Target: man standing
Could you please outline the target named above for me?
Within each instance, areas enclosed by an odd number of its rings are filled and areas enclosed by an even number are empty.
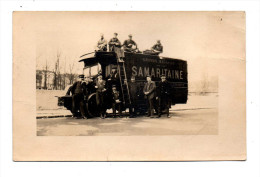
[[[114,66],[112,66],[112,68],[111,72],[107,78],[106,77],[107,83],[107,99],[108,97],[107,101],[109,102],[113,101],[112,98],[112,87],[114,84],[117,88],[118,91],[121,87],[120,86],[120,81],[119,74],[117,72],[117,68],[114,64]]]
[[[117,89],[119,89],[120,85],[120,80],[119,75],[117,71],[117,67],[115,64],[113,67],[112,65],[112,69],[111,72],[107,78],[107,82],[108,81],[111,88],[112,90],[112,86],[115,85],[116,85]]]
[[[155,103],[153,103],[155,95],[155,91],[156,87],[155,82],[154,83],[151,79],[151,77],[152,76],[148,75],[145,77],[147,78],[147,82],[146,82],[144,87],[143,90],[146,100],[147,98],[148,110],[148,115],[146,116],[153,118],[154,105],[153,104]]]
[[[171,87],[170,83],[166,80],[166,76],[164,75],[161,76],[161,82],[160,80],[157,91],[158,98],[157,96],[158,104],[158,118],[160,118],[162,113],[162,109],[165,108],[167,115],[168,118],[170,118],[169,111],[169,109],[171,105],[171,97],[170,91],[171,93]]]
[[[137,85],[135,81],[135,77],[133,75],[131,78],[131,82],[128,84],[129,88],[131,103],[129,110],[130,116],[130,118],[133,118],[137,116],[137,100],[139,95]]]
[[[160,40],[157,40],[157,42],[151,49],[154,55],[158,55],[163,52],[163,46],[161,44]]]
[[[136,42],[133,40],[132,39],[132,35],[130,34],[128,35],[129,39],[125,40],[123,44],[124,51],[129,52],[138,52],[138,50]]]
[[[98,78],[97,79],[95,89],[96,87],[96,100],[97,106],[99,110],[100,114],[100,118],[104,119],[105,117],[106,111],[105,98],[106,86],[106,82],[107,81],[103,80],[102,75],[98,75]]]
[[[119,117],[122,117],[121,104],[120,96],[120,92],[118,91],[116,85],[113,85],[112,88],[112,99],[113,97],[112,104],[113,116],[115,119],[116,115],[116,109],[118,108]]]
[[[84,75],[80,75],[79,74],[78,79],[72,86],[70,90],[72,94],[72,109],[73,117],[76,117],[77,115],[78,107],[79,107],[81,115],[83,119],[87,119],[86,115],[85,114],[85,106],[84,97],[86,90],[86,84],[87,83],[83,82],[84,78]]]

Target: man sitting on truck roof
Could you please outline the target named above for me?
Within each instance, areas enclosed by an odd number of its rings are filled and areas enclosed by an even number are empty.
[[[129,39],[125,40],[123,44],[124,51],[129,52],[138,52],[138,50],[136,42],[133,40],[132,39],[132,35],[131,34],[127,35],[129,36]]]
[[[109,41],[109,51],[111,52],[115,52],[117,55],[119,61],[121,62],[121,59],[124,58],[124,54],[122,50],[121,49],[121,43],[117,37],[118,35],[118,33],[114,33],[114,37]]]
[[[114,51],[117,49],[115,48],[120,48],[121,47],[121,43],[117,37],[118,35],[118,33],[114,33],[114,36],[111,40],[110,38],[109,45],[109,51]]]
[[[105,35],[101,34],[101,38],[98,42],[95,50],[98,51],[107,51],[107,42],[104,38],[104,36]]]
[[[163,46],[161,44],[160,40],[157,40],[157,42],[154,46],[153,45],[151,49],[153,53],[153,54],[158,55],[163,52]]]

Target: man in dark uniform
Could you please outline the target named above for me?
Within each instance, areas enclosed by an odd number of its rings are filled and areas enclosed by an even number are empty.
[[[170,83],[166,80],[166,76],[164,75],[161,76],[161,81],[159,83],[157,91],[158,108],[158,118],[160,118],[162,113],[162,109],[165,108],[166,110],[167,115],[168,119],[170,117],[169,113],[169,109],[171,105],[171,97],[170,91],[171,93],[171,87]]]
[[[115,85],[116,85],[117,89],[119,89],[120,85],[120,80],[119,75],[117,71],[117,66],[112,66],[112,68],[111,72],[107,78],[107,80],[112,90],[112,86]]]
[[[154,103],[155,93],[156,87],[155,82],[151,80],[151,76],[149,75],[146,76],[147,79],[147,83],[146,81],[145,85],[143,89],[143,93],[144,93],[146,100],[147,98],[148,110],[148,115],[146,116],[153,118],[154,110]]]
[[[129,39],[125,40],[123,44],[124,51],[129,52],[138,52],[138,50],[136,42],[133,40],[132,39],[132,35],[131,34],[127,35],[129,36]]]
[[[120,81],[119,74],[117,72],[117,68],[116,66],[112,66],[112,68],[111,72],[106,79],[107,81],[107,101],[111,103],[112,100],[113,102],[112,97],[112,87],[114,84],[117,88],[117,90],[120,90],[121,86],[120,88]]]
[[[158,55],[163,52],[163,46],[161,44],[160,40],[157,40],[157,42],[151,49],[151,50],[154,55]]]
[[[72,109],[73,117],[76,117],[76,115],[79,107],[81,115],[83,119],[87,119],[86,115],[85,114],[85,104],[84,97],[86,93],[86,83],[82,81],[84,80],[84,75],[79,75],[78,80],[72,85],[70,89],[69,89],[72,94]]]
[[[117,37],[118,35],[118,33],[114,33],[114,37],[109,41],[109,51],[112,52],[112,51],[116,53],[117,55],[118,60],[119,62],[123,62],[124,55],[124,51],[122,50],[121,49],[121,43]]]
[[[118,48],[120,49],[121,45],[121,43],[117,37],[118,35],[118,33],[114,33],[114,37],[109,41],[109,51],[115,51],[117,47]]]
[[[121,104],[120,92],[116,90],[118,89],[117,88],[116,85],[113,85],[112,88],[112,99],[113,97],[112,104],[113,116],[115,119],[116,115],[116,109],[118,108],[119,117],[122,117]]]
[[[102,75],[98,75],[98,78],[97,79],[95,89],[96,87],[96,100],[97,106],[100,112],[100,118],[104,119],[105,118],[106,110],[105,100],[106,86],[106,82],[107,81],[103,80]]]
[[[131,78],[131,82],[128,84],[129,88],[131,103],[129,110],[130,116],[130,118],[133,118],[137,116],[137,100],[139,95],[138,90],[138,89],[137,85],[135,81],[135,77],[133,75]]]

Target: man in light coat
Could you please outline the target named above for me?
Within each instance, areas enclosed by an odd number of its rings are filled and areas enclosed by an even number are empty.
[[[106,82],[107,81],[103,80],[102,75],[98,75],[98,80],[97,78],[95,89],[96,87],[96,101],[100,114],[100,118],[104,119],[106,114],[105,96],[106,92],[107,89],[105,88],[107,87]]]
[[[146,100],[147,98],[148,108],[148,115],[146,116],[153,118],[154,112],[154,102],[155,94],[156,86],[155,82],[151,80],[151,76],[149,75],[146,76],[147,82],[146,81],[145,85],[143,89],[143,92],[145,96]]]

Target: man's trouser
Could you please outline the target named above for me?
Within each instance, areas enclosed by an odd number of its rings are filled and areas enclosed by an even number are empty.
[[[169,115],[170,101],[170,100],[167,96],[165,97],[159,97],[158,102],[158,111],[159,117],[162,113],[162,109],[165,108],[166,110],[167,117]]]
[[[148,110],[148,116],[153,116],[154,112],[154,99],[153,98],[151,99],[147,98]]]
[[[76,114],[79,108],[81,115],[81,116],[85,116],[85,107],[84,98],[83,94],[74,94],[72,97],[72,108],[73,116],[76,116]]]
[[[116,116],[116,108],[118,108],[118,111],[120,117],[122,112],[121,109],[121,105],[122,104],[113,102],[112,104],[113,116]]]
[[[129,112],[131,117],[132,115],[135,116],[137,115],[137,107],[136,100],[132,99],[131,100],[131,104],[129,108]]]
[[[106,107],[104,101],[105,94],[102,92],[97,92],[96,95],[96,100],[97,106],[102,117],[103,116],[104,116],[106,112]]]

